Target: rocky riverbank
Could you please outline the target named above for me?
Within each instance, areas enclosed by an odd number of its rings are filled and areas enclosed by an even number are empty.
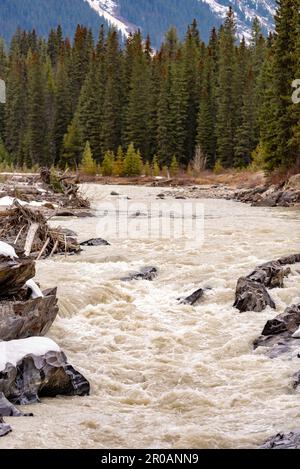
[[[90,388],[88,381],[68,363],[66,356],[57,344],[44,336],[48,332],[58,313],[56,288],[42,291],[34,281],[35,273],[35,261],[25,256],[19,257],[11,246],[1,241],[0,248],[0,436],[4,436],[11,431],[11,427],[3,421],[3,417],[12,416],[27,416],[14,405],[25,405],[39,402],[41,397],[54,397],[58,395],[88,395]]]
[[[166,198],[185,199],[193,199],[198,198],[235,200],[255,206],[276,207],[285,207],[300,206],[300,174],[291,177],[288,182],[276,185],[271,185],[267,183],[257,185],[254,187],[228,186],[224,184],[216,184],[194,185],[186,187],[173,187],[172,190],[163,190],[158,197],[162,199]],[[162,186],[168,185],[166,181]],[[172,186],[172,182],[168,184]]]

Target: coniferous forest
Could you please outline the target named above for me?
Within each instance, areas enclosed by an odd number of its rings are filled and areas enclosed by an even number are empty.
[[[7,82],[7,103],[0,108],[0,160],[19,167],[54,166],[74,168],[82,164],[83,158],[89,164],[101,164],[103,172],[109,174],[112,160],[117,164],[128,166],[127,175],[138,174],[143,162],[145,167],[188,167],[197,153],[202,155],[206,168],[243,168],[255,163],[269,172],[277,168],[289,168],[299,164],[300,148],[300,105],[292,102],[292,82],[300,76],[300,26],[299,0],[280,0],[278,4],[275,33],[264,38],[259,22],[254,20],[251,43],[237,40],[234,14],[231,8],[221,28],[212,30],[208,43],[204,43],[195,20],[187,29],[185,39],[180,42],[175,29],[169,29],[160,50],[152,50],[150,37],[145,42],[140,32],[133,34],[123,46],[116,30],[102,27],[97,38],[86,27],[78,25],[74,38],[65,37],[60,27],[50,31],[48,39],[38,37],[35,32],[16,31],[9,47],[2,41],[0,45],[0,77]]]

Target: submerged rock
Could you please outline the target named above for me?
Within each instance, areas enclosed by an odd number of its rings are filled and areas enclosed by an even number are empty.
[[[181,304],[186,304],[193,305],[203,297],[204,293],[204,289],[200,288],[192,294],[185,298],[179,300]]]
[[[236,289],[235,300],[234,306],[241,312],[253,311],[257,312],[261,312],[268,306],[274,309],[276,308],[275,303],[269,294],[265,286],[258,282],[243,277],[238,280]]]
[[[144,280],[153,281],[155,277],[156,277],[158,273],[158,269],[155,267],[150,267],[144,267],[139,271],[141,272],[136,272],[128,275],[128,276],[121,279],[123,281],[140,280]]]
[[[300,449],[300,429],[298,429],[294,431],[287,434],[282,433],[278,433],[276,436],[272,437],[264,443],[261,447],[261,449]]]
[[[68,363],[65,355],[55,343],[49,339],[43,338],[31,338],[22,340],[6,342],[0,342],[0,392],[12,403],[18,405],[32,404],[38,402],[40,397],[53,397],[58,395],[79,396],[89,395],[90,390],[90,386],[87,380]]]
[[[110,243],[107,241],[101,238],[94,238],[80,243],[81,246],[90,246],[88,247],[97,246],[110,246]]]
[[[56,317],[59,311],[57,303],[58,301],[56,295],[57,289],[55,288],[43,292],[43,297],[32,299],[25,299],[20,301],[10,299],[4,300],[0,302],[0,340],[8,341],[9,340],[22,339],[34,336],[43,336],[48,332]]]

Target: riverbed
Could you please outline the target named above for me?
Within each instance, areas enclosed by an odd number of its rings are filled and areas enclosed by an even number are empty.
[[[300,427],[300,395],[291,388],[291,375],[300,369],[300,359],[289,360],[285,357],[270,360],[261,348],[253,353],[252,342],[259,335],[266,321],[282,311],[289,305],[300,302],[300,264],[292,266],[292,274],[285,282],[286,288],[273,290],[272,295],[277,304],[277,312],[268,309],[262,313],[240,313],[232,307],[237,279],[261,263],[300,251],[300,208],[256,208],[233,201],[204,199],[197,201],[204,211],[204,239],[185,244],[179,239],[135,237],[126,239],[108,227],[102,211],[106,203],[112,215],[113,208],[126,201],[133,216],[138,202],[141,217],[149,201],[155,202],[161,188],[84,185],[82,190],[91,200],[96,216],[92,218],[56,220],[52,222],[76,231],[81,241],[98,236],[105,237],[112,245],[87,248],[78,256],[49,259],[38,263],[37,278],[43,288],[59,285],[60,313],[49,334],[64,350],[73,366],[83,373],[91,384],[91,395],[87,397],[43,399],[41,404],[27,407],[34,413],[34,418],[5,419],[13,425],[13,432],[0,441],[0,448],[254,448],[279,431],[287,431]],[[120,280],[125,274],[150,265],[159,268],[159,276],[152,282],[142,281],[124,282]],[[178,299],[201,287],[209,288],[197,306],[179,304]],[[112,190],[120,194],[112,197]],[[178,205],[188,203],[177,200]]]

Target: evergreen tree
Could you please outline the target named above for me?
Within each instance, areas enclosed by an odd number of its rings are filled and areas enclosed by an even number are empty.
[[[104,156],[104,158],[101,167],[103,176],[112,176],[114,167],[114,153],[110,151],[107,151]]]
[[[140,175],[142,171],[142,159],[140,153],[136,151],[133,143],[131,143],[128,148],[124,161],[124,175],[129,177],[136,176]]]
[[[63,151],[61,163],[63,167],[67,165],[70,167],[77,168],[81,161],[82,152],[83,150],[82,145],[82,141],[79,129],[78,121],[74,118],[70,125],[68,126],[68,130],[64,137],[63,146]]]
[[[170,172],[171,176],[176,176],[178,174],[179,168],[178,162],[176,157],[177,156],[173,155],[170,167]]]
[[[122,81],[120,80],[121,68],[121,58],[119,46],[118,35],[115,29],[111,29],[108,34],[105,57],[106,81],[104,96],[102,131],[103,151],[111,150],[116,152],[121,142],[121,134],[122,114],[121,110],[122,94]]]
[[[220,56],[219,63],[218,98],[218,107],[216,133],[217,137],[217,157],[223,166],[228,167],[232,166],[234,157],[235,134],[236,114],[235,116],[234,83],[235,61],[235,33],[236,29],[234,15],[231,6],[228,13],[223,27],[220,33],[220,39],[219,52]]]
[[[84,174],[94,176],[92,175],[96,175],[97,171],[97,165],[93,158],[93,156],[89,142],[87,140],[85,147],[82,160],[81,169]]]
[[[295,117],[290,111],[291,105],[291,86],[295,76],[297,59],[299,52],[297,49],[297,38],[299,34],[299,24],[294,20],[299,17],[299,2],[292,0],[278,0],[278,9],[275,17],[276,27],[276,33],[272,66],[269,70],[270,74],[271,85],[267,94],[267,101],[263,115],[264,125],[262,136],[262,144],[265,150],[266,164],[266,170],[272,170],[278,166],[289,167],[295,163],[299,154],[299,147],[294,145],[289,144],[293,138],[293,130],[296,124]]]

